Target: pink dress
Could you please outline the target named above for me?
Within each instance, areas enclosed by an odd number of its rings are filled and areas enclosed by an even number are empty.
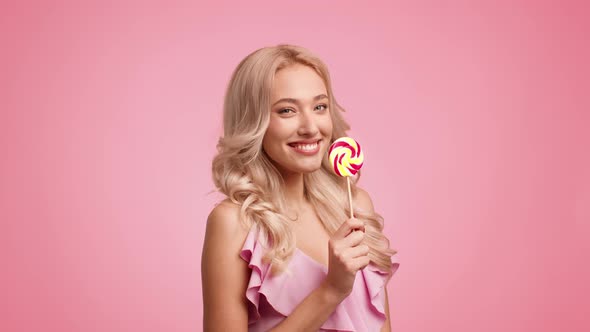
[[[250,231],[243,246],[240,256],[248,263],[251,270],[246,296],[249,301],[249,331],[267,331],[279,323],[287,316],[316,288],[321,284],[328,272],[327,268],[296,248],[292,258],[288,264],[291,275],[287,271],[275,276],[270,276],[270,265],[262,262],[264,249],[258,240],[259,231],[255,224]],[[385,273],[370,265],[358,273],[353,286],[353,291],[344,301],[340,303],[319,331],[379,331],[386,319],[385,310],[385,294],[384,287],[387,281]],[[392,272],[397,270],[399,263],[394,260]],[[395,254],[392,259],[398,259]]]

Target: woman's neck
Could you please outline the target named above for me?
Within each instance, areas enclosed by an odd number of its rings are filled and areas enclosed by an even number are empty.
[[[304,192],[304,179],[302,173],[293,173],[289,174],[283,174],[284,186],[284,197],[286,202],[288,202],[288,206],[290,210],[301,211],[303,207],[306,203]]]

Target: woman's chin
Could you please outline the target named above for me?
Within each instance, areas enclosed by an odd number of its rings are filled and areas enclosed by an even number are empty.
[[[314,165],[303,167],[302,166],[300,173],[306,173],[304,174],[311,173],[318,171],[321,167],[321,163],[316,164],[318,165]]]
[[[321,164],[317,164],[319,165],[298,165],[294,167],[290,167],[287,171],[292,174],[306,174],[315,172],[321,168]]]

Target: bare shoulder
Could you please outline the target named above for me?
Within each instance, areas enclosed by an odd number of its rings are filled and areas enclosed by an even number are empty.
[[[356,192],[353,198],[353,200],[356,206],[361,209],[368,212],[374,212],[374,208],[372,200],[368,192],[360,187],[356,187]]]
[[[224,200],[214,207],[210,213],[207,220],[206,235],[206,239],[223,240],[224,244],[228,244],[225,240],[235,240],[231,242],[239,242],[244,239],[248,232],[248,231],[240,220],[240,206],[228,200]]]
[[[236,260],[239,254],[248,233],[248,229],[243,224],[240,219],[240,206],[228,200],[224,200],[212,209],[207,219],[203,252],[203,265],[215,262],[219,262],[220,259],[231,259]]]
[[[228,201],[223,201],[214,208],[209,215],[207,221],[201,263],[202,291],[203,289],[204,330],[211,331],[242,331],[247,325],[248,317],[247,306],[244,295],[246,291],[248,279],[250,273],[247,262],[240,257],[240,251],[249,232],[240,220],[240,206]],[[227,316],[234,318],[227,321]]]

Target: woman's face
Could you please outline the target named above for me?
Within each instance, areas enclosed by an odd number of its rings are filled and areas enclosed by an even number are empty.
[[[322,159],[326,152],[332,133],[332,124],[326,87],[321,77],[311,68],[300,64],[296,64],[279,70],[275,75],[274,84],[271,93],[270,123],[263,139],[263,148],[277,167],[284,175],[290,173],[307,173],[312,172],[320,168]]]

